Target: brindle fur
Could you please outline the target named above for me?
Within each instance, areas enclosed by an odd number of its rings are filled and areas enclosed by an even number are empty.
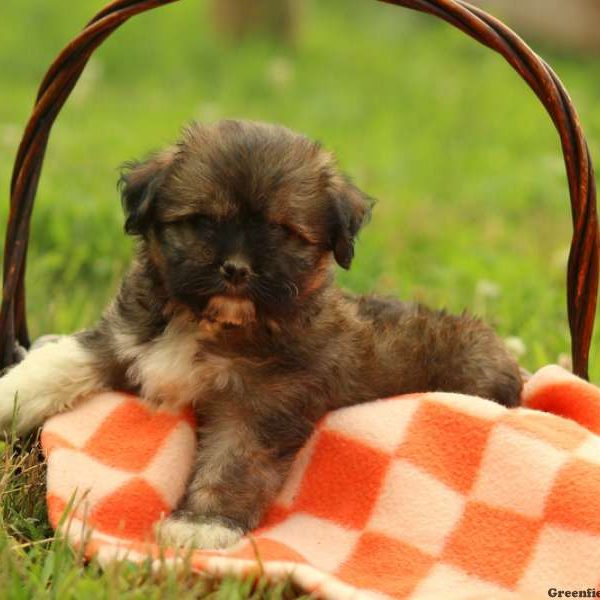
[[[95,329],[78,334],[81,342],[96,358],[96,367],[107,386],[136,391],[153,401],[194,402],[200,425],[197,464],[179,515],[197,522],[216,522],[247,530],[257,525],[267,503],[277,492],[296,453],[309,436],[316,421],[331,409],[404,393],[437,390],[478,395],[511,407],[518,404],[521,386],[519,369],[491,328],[469,315],[456,316],[387,298],[354,297],[333,285],[334,260],[347,269],[351,264],[355,235],[368,217],[372,202],[337,170],[333,157],[317,144],[280,126],[225,120],[212,126],[192,124],[180,143],[142,163],[129,164],[121,181],[127,231],[138,237],[137,255],[116,297]],[[218,268],[233,256],[251,269],[249,284],[241,290],[228,288]],[[239,312],[234,298],[253,303],[253,314]]]

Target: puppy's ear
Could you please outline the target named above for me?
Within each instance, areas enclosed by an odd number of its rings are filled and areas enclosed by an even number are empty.
[[[364,224],[369,219],[374,200],[361,191],[345,175],[337,178],[330,192],[330,196],[332,200],[330,218],[330,246],[337,263],[345,269],[349,269],[354,255],[354,241],[359,231]]]
[[[123,165],[118,185],[121,195],[123,208],[125,213],[125,232],[134,235],[141,235],[145,233],[151,218],[154,202],[158,189],[164,181],[169,168],[173,164],[176,154],[176,148],[169,148],[152,156],[144,162],[131,161]]]

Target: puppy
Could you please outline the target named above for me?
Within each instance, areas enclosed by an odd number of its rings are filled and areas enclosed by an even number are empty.
[[[192,124],[180,142],[143,162],[127,164],[121,182],[126,232],[138,238],[137,253],[116,297],[96,327],[34,350],[0,380],[0,429],[10,426],[15,395],[18,399],[17,432],[27,431],[91,393],[113,388],[130,391],[155,404],[194,405],[200,426],[196,466],[181,507],[159,527],[162,539],[168,544],[219,547],[229,545],[258,524],[266,506],[279,490],[294,456],[310,435],[316,421],[331,409],[405,393],[435,390],[473,394],[510,406],[518,405],[521,387],[520,371],[500,340],[486,325],[468,315],[455,316],[387,298],[350,296],[333,285],[335,263],[348,270],[353,258],[355,237],[369,216],[372,201],[338,171],[332,155],[310,140],[283,127],[253,122],[223,121],[213,125]]]

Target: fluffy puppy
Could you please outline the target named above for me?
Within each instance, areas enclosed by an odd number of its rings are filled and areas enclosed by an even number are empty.
[[[105,389],[124,389],[138,394],[149,402],[195,406],[200,426],[196,467],[180,510],[164,522],[159,532],[167,543],[211,547],[226,546],[259,523],[264,508],[280,488],[291,462],[321,416],[335,408],[404,393],[437,390],[473,394],[513,407],[519,402],[521,383],[518,367],[490,328],[468,315],[454,316],[386,298],[350,296],[333,285],[334,263],[348,269],[352,261],[356,235],[369,216],[372,201],[338,171],[333,157],[316,143],[283,127],[251,122],[225,121],[212,125],[192,124],[180,142],[140,163],[128,164],[120,182],[128,232],[139,239],[135,258],[115,298],[96,327],[35,350],[0,380],[0,428],[9,426],[14,396],[18,394],[17,431],[28,430],[90,393]]]

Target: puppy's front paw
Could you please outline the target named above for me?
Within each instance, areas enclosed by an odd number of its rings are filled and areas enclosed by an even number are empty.
[[[167,547],[173,547],[207,549],[219,549],[228,547],[236,543],[243,534],[242,528],[232,527],[227,525],[215,518],[199,518],[193,521],[191,517],[176,515],[172,515],[156,524],[155,529],[156,538],[158,543]]]

